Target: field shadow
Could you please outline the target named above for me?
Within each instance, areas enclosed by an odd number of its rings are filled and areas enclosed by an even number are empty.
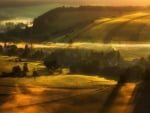
[[[0,110],[4,109],[8,107],[7,105],[10,103],[15,103],[12,105],[15,105],[17,101],[17,99],[16,95],[20,95],[21,94],[26,95],[27,94],[31,94],[30,90],[25,86],[21,85],[23,86],[19,86],[18,85],[14,86],[0,86],[0,92],[1,90],[0,97]]]
[[[8,107],[0,110],[5,112],[13,110],[23,111],[27,110],[31,108],[33,110],[41,110],[41,113],[51,113],[49,112],[56,113],[97,113],[99,110],[99,105],[101,105],[101,103],[104,103],[106,99],[104,98],[107,98],[109,93],[107,92],[111,92],[114,86],[103,86],[102,88],[94,89],[86,89],[84,93],[84,90],[82,93],[82,89],[77,89],[77,92],[72,89],[65,91],[62,90],[62,89],[57,92],[58,88],[57,90],[51,90],[47,89],[43,91],[39,94],[34,95],[34,91],[32,96],[38,96],[36,97],[40,99],[34,101],[34,97],[31,102],[32,103],[22,103],[18,105],[12,107]],[[22,95],[22,93],[26,95],[27,92],[27,96],[29,93],[31,94],[32,92],[28,92],[30,91],[29,90],[23,87],[17,87],[20,89],[21,93]],[[57,97],[52,98],[54,94]],[[50,96],[48,95],[52,95],[52,97]],[[27,99],[29,98],[24,98]],[[36,113],[38,112],[33,112]],[[64,90],[66,90],[65,88]],[[68,94],[69,92],[69,96]],[[31,99],[30,97],[29,99]],[[13,111],[12,113],[14,113]],[[71,90],[73,91],[70,91]]]
[[[117,100],[118,96],[121,96],[120,93],[121,89],[125,86],[129,78],[128,75],[127,77],[129,70],[130,72],[129,68],[125,69],[120,73],[120,74],[117,85],[116,85],[108,97],[105,102],[102,106],[102,110],[101,108],[99,113],[109,113],[111,109],[112,109],[114,105]],[[118,97],[120,98],[122,97]]]
[[[108,113],[113,104],[113,103],[116,99],[120,90],[124,85],[125,84],[117,84],[112,91],[108,97],[106,101],[102,106],[102,108],[99,113]]]
[[[150,81],[146,82],[143,82],[138,85],[136,89],[136,91],[132,97],[132,100],[130,104],[133,104],[134,106],[132,113],[150,113]]]
[[[7,84],[3,85],[0,85],[0,106],[7,102],[10,100],[14,99],[14,95],[13,92],[15,92],[15,83],[16,84],[14,80],[12,83],[13,85],[14,83],[14,86],[6,85]],[[1,108],[2,107],[0,107],[0,108]]]

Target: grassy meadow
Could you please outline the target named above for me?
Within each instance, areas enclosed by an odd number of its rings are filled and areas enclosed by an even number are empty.
[[[42,63],[41,61],[29,61],[26,59],[22,59],[22,62],[15,62],[15,59],[18,57],[13,56],[15,57],[11,56],[12,57],[6,56],[0,56],[0,64],[1,64],[0,68],[0,72],[11,72],[13,67],[19,65],[21,68],[22,70],[24,63],[28,63],[28,65],[29,71],[27,75],[29,76],[33,76],[32,75],[34,69],[38,71],[39,71],[40,75],[41,73],[46,74],[47,74],[46,68]]]
[[[39,43],[33,42],[31,48],[25,47],[26,42],[15,43],[18,48],[25,48],[21,50],[21,52],[29,49],[26,59],[22,57],[22,61],[16,62],[14,61],[18,56],[0,56],[0,73],[5,72],[11,73],[13,67],[18,65],[23,68],[24,63],[28,63],[29,72],[27,72],[27,77],[0,77],[0,112],[5,113],[118,113],[134,113],[134,107],[136,107],[136,103],[143,93],[142,91],[149,87],[148,83],[143,83],[147,66],[149,68],[147,64],[150,63],[150,59],[140,60],[143,57],[147,58],[150,54],[150,43],[149,45],[150,37],[150,13],[149,11],[121,12],[123,13],[115,12],[100,12],[96,9],[94,13],[91,11],[90,13],[87,11],[83,7],[79,7],[80,14],[76,9],[70,7],[69,10],[62,7],[46,13],[45,12],[58,6],[61,4],[46,4],[48,5],[28,6],[22,6],[18,8],[1,8],[0,15],[9,19],[17,17],[20,18],[29,18],[31,19],[36,18],[33,27],[33,34],[28,38],[35,38],[32,40],[37,40],[37,36],[42,39],[45,35],[48,40],[44,40]],[[68,71],[71,69],[71,62],[76,65],[72,68],[77,68],[77,71],[71,71],[74,72],[79,72],[81,67],[88,72],[93,69],[102,69],[97,67],[102,67],[105,72],[109,72],[110,75],[99,75],[86,73],[72,73]],[[117,84],[121,77],[125,75],[127,77],[132,78],[132,74],[140,74],[144,74],[139,76],[138,82],[133,80],[132,83],[126,82],[121,84]],[[39,60],[33,60],[31,56],[27,56],[29,52],[34,52],[37,50],[41,50],[48,56],[42,58]],[[120,72],[117,76],[117,79],[112,77],[110,73],[115,71]],[[32,75],[34,70],[36,70],[40,76],[33,77]],[[46,61],[46,57],[49,62],[47,68],[44,64],[44,61]],[[44,12],[46,16],[39,16]],[[62,72],[57,72],[60,68]],[[58,69],[51,70],[56,67]],[[142,70],[144,72],[137,73]],[[38,56],[40,54],[33,54]],[[11,15],[5,15],[9,13]],[[102,15],[99,18],[98,15]],[[5,50],[10,48],[4,48]],[[89,50],[91,54],[88,54]],[[143,63],[139,62],[143,60]],[[104,66],[106,62],[106,67]]]
[[[102,106],[101,104],[103,104],[107,98],[109,94],[113,89],[116,83],[116,81],[112,80],[108,80],[102,77],[94,75],[93,76],[81,75],[73,74],[75,75],[67,75],[63,74],[55,75],[50,75],[48,76],[43,73],[43,76],[37,77],[26,77],[21,78],[13,77],[15,78],[10,77],[0,78],[0,101],[1,99],[0,105],[1,103],[0,111],[3,113],[20,113],[18,112],[27,113],[33,112],[36,113],[43,113],[41,112],[50,113],[57,113],[76,112],[83,113],[87,112],[92,113],[98,112]],[[22,66],[24,62],[28,62],[29,70],[28,76],[32,73],[33,68],[35,68],[35,66],[37,70],[45,69],[45,68],[39,61],[35,62],[26,60],[27,59],[22,59],[23,61],[22,62],[18,62],[10,61],[8,60],[13,59],[17,57],[0,56],[0,62],[2,66],[1,65],[0,71],[4,71],[8,72],[11,71],[12,67],[18,65]],[[83,106],[81,108],[81,102]],[[76,110],[73,109],[76,108]]]
[[[57,21],[59,22],[55,23],[55,22],[49,26],[53,26],[54,29],[56,25],[57,27],[58,25],[57,31],[64,29],[67,29],[69,25],[70,27],[70,32],[69,30],[67,34],[67,30],[63,32],[66,32],[66,34],[59,34],[58,32],[58,36],[54,36],[56,38],[52,38],[53,36],[49,36],[49,41],[58,42],[68,42],[71,40],[74,42],[82,42],[105,43],[145,43],[149,42],[149,30],[150,26],[149,22],[150,18],[150,14],[149,11],[138,11],[136,12],[130,12],[129,14],[115,15],[115,17],[111,17],[109,13],[108,15],[110,16],[104,16],[104,15],[98,18],[95,18],[95,20],[91,22],[82,25],[82,24],[77,27],[73,24],[78,23],[80,23],[77,21],[81,20],[77,15],[72,19],[71,19],[65,23],[58,23],[62,20],[58,20],[61,19],[65,19],[65,17],[68,17],[69,13],[63,14],[65,13],[62,13],[59,15],[60,17]],[[53,32],[55,31],[51,31],[49,32]],[[84,22],[79,22],[82,23]]]
[[[118,43],[135,42],[145,42],[149,41],[149,28],[149,24],[150,14],[147,12],[138,12],[133,14],[125,15],[120,17],[110,18],[99,19],[90,25],[86,27],[78,33],[77,33],[75,37],[74,36],[75,41],[80,42],[98,42],[102,43],[104,42]]]

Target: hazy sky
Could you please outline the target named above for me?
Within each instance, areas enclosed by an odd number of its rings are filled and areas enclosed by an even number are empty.
[[[9,5],[14,5],[15,3],[17,4],[23,2],[28,2],[33,4],[34,1],[35,5],[37,3],[40,1],[41,2],[54,2],[61,3],[70,4],[85,5],[83,4],[88,5],[150,5],[150,0],[0,0],[0,4]]]
[[[150,5],[150,0],[56,0],[59,1],[63,1],[70,2],[71,4],[71,2],[84,4],[88,4],[101,5]]]

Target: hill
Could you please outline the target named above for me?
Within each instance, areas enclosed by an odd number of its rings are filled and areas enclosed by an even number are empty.
[[[121,41],[145,41],[149,40],[148,35],[149,26],[148,28],[149,14],[149,7],[134,7],[129,6],[123,7],[103,6],[82,6],[78,7],[61,7],[53,9],[42,15],[34,19],[32,28],[27,28],[23,30],[17,28],[1,35],[3,41],[5,39],[12,40],[12,36],[14,41],[16,39],[27,41],[28,40],[38,41],[66,42],[75,42],[73,41],[80,42],[100,42]],[[143,13],[137,13],[139,12],[145,12]],[[140,38],[143,37],[144,35],[144,38]]]
[[[122,17],[113,18],[109,18],[99,19],[94,22],[83,29],[78,33],[74,36],[74,40],[82,42],[88,41],[93,42],[127,42],[131,41],[133,42],[137,41],[144,42],[150,41],[149,34],[150,36],[150,23],[149,25],[150,17],[150,13],[133,13],[133,14],[121,16]]]
[[[22,2],[17,4],[13,3],[7,4],[7,2],[4,2],[4,4],[0,2],[0,33],[2,33],[0,41],[1,40],[5,40],[3,39],[8,38],[11,42],[11,40],[15,40],[8,37],[15,37],[15,39],[24,40],[22,38],[24,34],[24,32],[22,35],[22,29],[20,35],[20,30],[16,32],[16,29],[14,29],[13,33],[4,33],[5,36],[4,37],[2,32],[9,30],[13,28],[15,28],[16,24],[32,24],[32,21],[37,17],[48,11],[61,6],[61,4],[39,3],[29,4]],[[11,32],[13,31],[8,31]],[[18,35],[19,33],[19,37]]]
[[[33,27],[33,35],[37,38],[41,38],[48,39],[52,40],[59,37],[64,37],[64,35],[67,41],[67,39],[69,34],[72,33],[80,31],[83,28],[93,23],[96,19],[109,18],[113,18],[136,11],[141,9],[141,7],[114,7],[90,6],[82,6],[78,7],[63,7],[57,8],[46,13],[40,16],[34,20]]]

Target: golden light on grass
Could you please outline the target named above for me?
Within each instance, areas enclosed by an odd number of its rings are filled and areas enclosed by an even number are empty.
[[[111,105],[111,106],[108,111],[108,112],[113,113],[118,113],[116,112],[121,113],[130,113],[131,110],[132,112],[133,106],[134,105],[129,104],[132,98],[134,90],[135,90],[136,84],[132,83],[127,83],[129,84],[126,84],[122,86],[120,86],[118,93],[117,91],[116,99],[115,97]]]
[[[0,109],[3,110],[8,113],[17,113],[15,112],[20,113],[39,113],[41,112],[41,108],[35,104],[41,103],[42,102],[47,100],[45,99],[44,101],[43,99],[42,93],[48,89],[46,88],[41,87],[29,88],[30,87],[15,85],[17,86],[13,89],[13,93],[11,94],[12,98],[1,106]]]

